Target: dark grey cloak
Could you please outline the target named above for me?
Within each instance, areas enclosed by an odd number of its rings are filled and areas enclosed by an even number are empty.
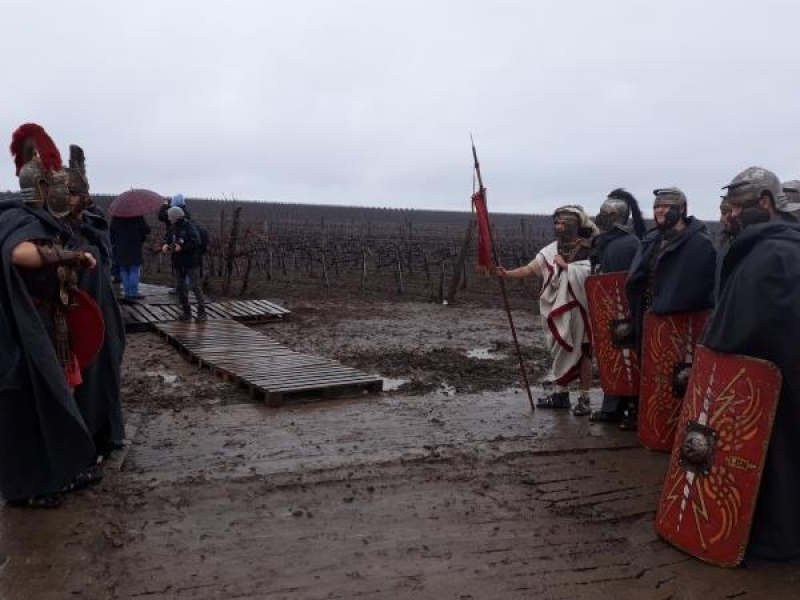
[[[772,361],[782,370],[783,382],[773,429],[769,444],[746,557],[749,561],[800,561],[800,419],[800,321],[800,224],[774,220],[767,223],[749,226],[735,238],[726,254],[721,268],[719,298],[702,343],[710,349],[725,353],[742,354]]]
[[[68,245],[71,249],[80,249],[92,252],[98,263],[95,269],[82,271],[79,275],[79,287],[88,293],[97,303],[102,313],[105,326],[105,336],[104,343],[94,362],[82,371],[83,383],[75,389],[75,399],[100,453],[105,454],[124,440],[124,427],[120,397],[121,364],[125,347],[124,321],[114,291],[110,276],[111,256],[108,221],[102,212],[97,208],[84,211],[83,221],[78,224],[70,222],[71,236]]]
[[[2,258],[2,272],[0,276],[0,495],[6,500],[17,500],[61,490],[95,459],[95,447],[67,383],[45,323],[33,303],[21,276],[11,261],[13,249],[21,242],[39,239],[53,239],[62,232],[61,224],[42,210],[25,206],[18,200],[0,201],[0,251]]]

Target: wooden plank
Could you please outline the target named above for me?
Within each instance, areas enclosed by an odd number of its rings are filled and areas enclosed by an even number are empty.
[[[382,379],[324,357],[295,352],[271,338],[248,328],[234,319],[221,319],[202,323],[173,321],[155,324],[156,329],[189,358],[227,380],[232,380],[249,389],[251,394],[264,397],[271,401],[283,398],[285,394],[315,393],[334,393],[338,390],[354,390],[381,391],[383,383]],[[234,316],[261,311],[264,307],[237,301],[228,308]]]
[[[247,312],[243,311],[238,302],[239,301],[230,301],[225,303],[226,308],[234,318],[240,317],[244,317],[248,316]]]
[[[365,374],[361,376],[356,376],[352,374],[309,374],[303,375],[299,374],[295,377],[276,377],[260,379],[253,378],[246,380],[250,383],[259,385],[260,387],[283,390],[298,387],[315,387],[332,383],[349,381],[352,382],[370,382],[377,381],[375,377]]]
[[[285,394],[291,393],[294,394],[304,392],[318,391],[330,388],[357,386],[369,389],[368,385],[378,382],[366,381],[339,381],[337,382],[324,382],[317,385],[290,386],[282,387],[275,387],[265,388],[264,391],[271,393],[279,392]]]
[[[277,382],[281,384],[291,381],[299,382],[302,381],[317,381],[324,378],[345,377],[357,378],[362,376],[350,373],[346,374],[331,370],[329,365],[321,365],[308,364],[306,365],[288,365],[281,367],[262,371],[242,369],[237,371],[241,376],[251,382],[267,385],[271,382]],[[375,376],[364,375],[373,379]],[[326,368],[329,370],[321,370]]]
[[[236,307],[240,312],[243,316],[259,316],[264,312],[261,310],[256,308],[251,302],[247,301],[234,301]]]
[[[265,310],[278,314],[289,314],[291,311],[281,306],[264,299],[254,300],[257,304],[265,308]]]
[[[304,379],[280,378],[273,380],[265,381],[246,379],[247,383],[269,390],[275,390],[284,391],[292,389],[308,389],[322,387],[344,383],[378,383],[374,378],[366,375],[362,377],[344,376],[332,376]]]
[[[283,402],[292,397],[314,396],[335,397],[333,396],[353,395],[359,393],[382,393],[382,387],[377,387],[371,384],[343,384],[335,386],[328,386],[320,388],[310,388],[295,390],[251,390],[251,394],[255,397],[262,397],[267,406],[277,408],[281,406]]]
[[[216,303],[211,303],[206,305],[206,310],[209,316],[215,319],[226,319],[230,318],[229,314]]]

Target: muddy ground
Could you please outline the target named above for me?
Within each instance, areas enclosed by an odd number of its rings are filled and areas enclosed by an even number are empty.
[[[457,598],[620,598],[625,599],[798,598],[800,568],[725,569],[704,565],[665,544],[653,533],[652,520],[667,457],[638,447],[635,435],[559,412],[532,412],[522,391],[505,315],[500,309],[401,302],[391,298],[309,293],[309,289],[283,288],[270,296],[293,311],[288,321],[259,326],[259,330],[294,349],[323,355],[388,378],[386,393],[342,399],[297,399],[276,410],[253,402],[248,395],[180,358],[172,347],[153,333],[131,334],[125,361],[123,398],[131,434],[128,449],[112,460],[101,485],[68,498],[65,506],[55,512],[0,508],[0,595],[3,599],[126,598]],[[517,325],[531,383],[547,370],[536,317],[517,310]]]

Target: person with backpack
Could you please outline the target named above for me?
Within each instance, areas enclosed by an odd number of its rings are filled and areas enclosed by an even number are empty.
[[[191,320],[191,309],[188,296],[188,286],[193,290],[198,305],[197,320],[203,321],[207,319],[205,304],[200,275],[200,266],[203,258],[200,253],[201,237],[196,227],[186,217],[182,208],[174,206],[167,211],[169,226],[161,249],[163,253],[172,252],[172,268],[175,278],[177,295],[182,308],[182,314],[179,320]]]
[[[205,277],[204,272],[204,257],[207,252],[209,244],[209,239],[207,231],[201,226],[193,220],[190,212],[186,205],[185,197],[180,193],[173,196],[164,198],[164,202],[159,211],[157,218],[169,228],[168,210],[173,207],[177,207],[183,210],[185,219],[192,222],[199,235],[200,243],[198,247],[198,251],[200,256],[199,263],[199,270],[200,280],[204,281]],[[171,295],[177,292],[170,290]]]

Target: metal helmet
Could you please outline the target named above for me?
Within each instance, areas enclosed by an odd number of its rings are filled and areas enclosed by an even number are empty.
[[[584,220],[585,216],[585,212],[582,206],[578,205],[565,205],[556,209],[553,214],[554,220],[556,217],[568,215],[576,218],[579,224]]]
[[[613,224],[626,225],[629,219],[630,213],[630,209],[627,203],[622,199],[608,196],[600,206],[600,212],[609,215],[610,219]]]
[[[565,205],[556,209],[553,214],[553,219],[566,216],[570,217],[574,224],[570,229],[570,233],[579,237],[590,238],[598,232],[597,227],[587,214],[582,206],[578,205]]]
[[[80,146],[72,144],[69,146],[70,152],[69,165],[66,170],[69,176],[69,185],[71,193],[76,193],[85,199],[89,194],[89,184],[86,172],[84,151]]]
[[[686,195],[678,187],[667,187],[653,190],[654,198],[654,207],[657,205],[681,205],[685,206],[687,203]]]
[[[769,194],[777,210],[786,211],[785,207],[779,206],[787,203],[782,191],[780,181],[776,174],[764,168],[752,166],[736,175],[730,183],[722,188],[726,190],[725,198],[732,207],[745,207],[755,205],[764,195]]]
[[[623,188],[616,188],[610,192],[601,206],[596,221],[601,230],[610,230],[615,224],[623,227],[627,224],[630,217],[633,217],[633,224],[634,232],[639,238],[643,235],[645,228],[644,223],[638,203],[634,196],[629,192]]]
[[[668,206],[663,222],[659,222],[657,217],[655,218],[658,229],[667,234],[671,235],[678,231],[674,228],[681,220],[686,218],[688,209],[686,196],[678,187],[668,187],[653,190],[654,198],[653,209],[660,207]]]
[[[70,210],[73,215],[79,215],[83,210],[92,205],[92,203],[89,193],[89,182],[86,174],[85,161],[85,155],[83,149],[77,145],[71,144],[69,148],[70,150],[69,165],[66,170],[68,174],[68,186],[70,197]],[[78,197],[77,201],[72,199],[76,196]]]
[[[800,180],[792,180],[781,183],[782,193],[785,199],[786,204],[783,210],[786,212],[795,212],[800,210]]]
[[[46,209],[53,215],[60,218],[69,213],[68,173],[64,170],[59,151],[45,130],[37,124],[28,123],[19,127],[12,136],[10,150],[14,158],[23,202]]]

